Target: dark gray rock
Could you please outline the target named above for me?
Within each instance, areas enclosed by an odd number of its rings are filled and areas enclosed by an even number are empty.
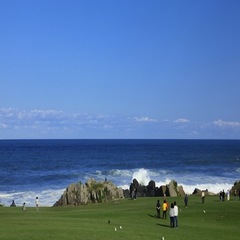
[[[174,197],[179,196],[183,196],[186,194],[185,193],[182,186],[178,186],[176,181],[171,181],[169,184],[158,187],[156,187],[155,183],[152,179],[147,186],[141,186],[135,178],[132,183],[130,185],[129,192],[128,190],[124,190],[124,197],[127,198],[131,197],[132,198],[136,198],[133,196],[140,197],[155,197],[159,196],[160,197],[165,196],[163,195]]]

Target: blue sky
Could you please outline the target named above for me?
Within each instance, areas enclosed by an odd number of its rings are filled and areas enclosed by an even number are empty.
[[[153,138],[240,139],[240,43],[240,0],[169,1],[153,0],[149,1],[133,0],[74,1],[50,0],[32,1],[0,0],[0,139],[37,138]]]

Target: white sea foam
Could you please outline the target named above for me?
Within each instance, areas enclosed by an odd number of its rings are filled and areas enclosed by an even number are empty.
[[[123,170],[116,169],[112,170],[108,173],[112,176],[127,177],[131,177],[132,175],[132,171],[128,170]]]
[[[126,185],[124,185],[117,186],[125,190],[129,189],[130,186],[125,184]]]
[[[48,189],[50,190],[45,190],[38,192],[31,191],[19,192],[10,193],[0,192],[0,203],[5,205],[3,206],[10,206],[12,202],[12,200],[14,200],[16,205],[20,206],[25,202],[27,206],[32,207],[35,205],[35,200],[37,195],[39,199],[39,205],[42,206],[52,206],[60,197],[64,191],[64,189],[60,189],[54,190]]]
[[[215,176],[206,176],[206,175],[187,173],[189,174],[176,173],[162,169],[160,170],[140,168],[138,169],[132,169],[126,170],[114,169],[106,172],[98,171],[94,173],[89,174],[81,175],[82,179],[79,178],[76,182],[81,180],[82,182],[87,181],[91,177],[96,178],[96,180],[104,180],[105,176],[109,180],[110,180],[119,187],[125,189],[129,189],[130,184],[134,178],[142,185],[148,185],[149,181],[154,180],[157,187],[168,184],[172,180],[177,181],[178,185],[182,185],[186,193],[192,194],[195,188],[202,190],[208,189],[208,191],[216,194],[224,189],[225,191],[231,188],[235,180],[221,177],[221,175]],[[58,189],[44,189],[40,191],[30,191],[8,192],[0,192],[0,204],[4,204],[6,206],[10,206],[10,205],[14,199],[16,203],[19,207],[24,202],[29,206],[34,206],[36,196],[40,197],[39,198],[39,202],[40,206],[51,206],[60,198],[64,191],[67,186],[64,185]]]
[[[192,194],[195,189],[196,188],[202,190],[206,190],[206,189],[211,193],[218,194],[220,191],[225,190],[230,190],[232,188],[233,184],[224,183],[222,184],[214,184],[208,183],[192,185],[188,185],[182,184],[181,183],[178,185],[182,185],[184,190],[187,194]]]
[[[149,169],[139,168],[141,169],[135,169],[135,170],[132,175],[132,181],[134,178],[142,185],[148,185],[148,184],[151,180],[155,181],[156,187],[159,187],[163,185],[169,184],[169,182],[174,178],[170,178],[169,176],[169,172],[164,170],[158,171],[153,170]]]
[[[148,169],[140,168],[141,169],[136,169],[132,171],[132,178],[128,180],[131,181],[135,178],[141,185],[148,185],[149,181],[151,180],[155,181],[156,187],[160,187],[160,186],[169,184],[172,179],[178,182],[178,185],[182,185],[185,192],[191,195],[196,188],[202,190],[208,189],[209,192],[216,194],[224,189],[225,191],[229,189],[233,186],[233,182],[228,179],[221,178],[221,176],[206,176],[194,174],[194,175],[188,174],[190,175],[182,174],[175,174],[164,170],[158,171]],[[119,185],[124,189],[129,189],[129,185],[123,184]]]
[[[132,178],[132,179],[136,179],[139,183],[139,184],[144,185],[148,185],[149,181],[151,181],[148,170],[147,170],[143,168],[139,169],[139,170],[134,172]]]

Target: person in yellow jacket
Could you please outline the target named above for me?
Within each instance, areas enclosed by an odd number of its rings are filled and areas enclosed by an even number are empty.
[[[166,215],[168,207],[168,205],[165,199],[162,206],[163,215],[163,219],[166,219]]]

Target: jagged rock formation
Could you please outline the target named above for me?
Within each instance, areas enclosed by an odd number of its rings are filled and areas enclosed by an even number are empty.
[[[185,192],[182,186],[178,186],[177,182],[173,180],[168,184],[156,188],[155,182],[151,180],[147,186],[142,186],[135,178],[130,185],[130,188],[126,190],[117,187],[110,181],[102,181],[98,182],[93,179],[89,179],[85,184],[80,183],[76,183],[69,185],[60,198],[53,206],[66,206],[68,205],[77,206],[90,203],[98,203],[110,201],[125,198],[148,197],[163,197],[164,195],[172,197],[180,196],[184,196]],[[238,194],[240,190],[240,181],[236,181],[233,186],[231,190],[231,194]],[[199,195],[204,191],[206,196],[210,194],[207,189],[205,190],[201,190],[196,188],[192,194]]]
[[[197,188],[195,188],[192,194],[194,195],[201,196],[201,195],[203,191],[205,195],[210,195],[210,192],[209,194],[208,189],[204,190],[201,190]]]
[[[93,179],[89,179],[85,184],[80,183],[76,183],[69,185],[60,198],[54,205],[55,206],[68,206],[66,205],[78,206],[84,204],[105,202],[122,198],[124,198],[123,191],[122,189],[117,187],[110,181],[106,181],[98,182]]]
[[[133,181],[130,186],[129,190],[124,190],[124,197],[127,198],[132,197],[130,198],[143,197],[150,197],[165,196],[163,195],[174,197],[179,196],[183,196],[186,194],[185,193],[182,186],[178,186],[177,182],[175,181],[171,181],[169,184],[158,187],[155,186],[155,182],[151,180],[147,186],[144,186],[140,185],[136,179],[133,179]]]

